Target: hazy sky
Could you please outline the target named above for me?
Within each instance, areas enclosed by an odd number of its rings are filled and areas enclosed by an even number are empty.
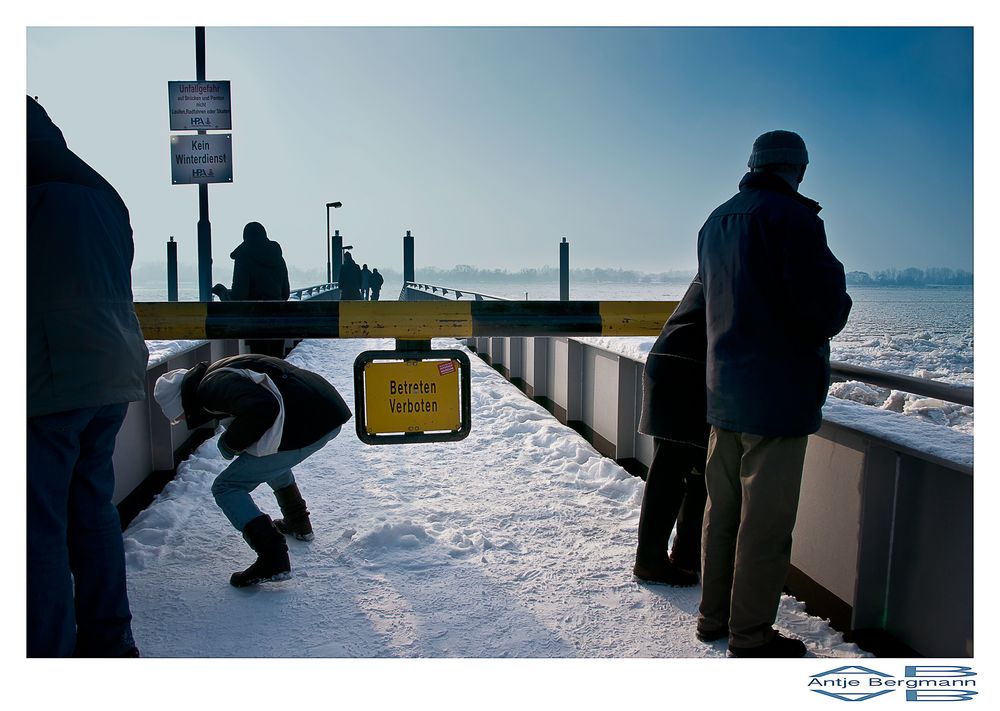
[[[796,130],[806,141],[811,161],[801,192],[821,202],[831,247],[850,271],[912,266],[973,268],[973,31],[968,28],[684,28],[548,27],[441,28],[207,27],[207,79],[232,81],[234,183],[209,187],[215,282],[231,279],[230,251],[240,242],[244,223],[256,219],[280,242],[289,265],[326,270],[326,201],[344,202],[330,217],[362,263],[400,270],[402,234],[409,228],[416,237],[416,266],[507,268],[557,266],[560,237],[571,240],[572,265],[659,271],[694,268],[697,231],[712,209],[735,193],[755,136],[773,128]],[[169,235],[178,242],[181,263],[196,263],[197,187],[170,185],[167,81],[195,79],[194,27],[27,28],[27,93],[37,95],[74,150],[114,184],[130,208],[138,264],[163,260]]]

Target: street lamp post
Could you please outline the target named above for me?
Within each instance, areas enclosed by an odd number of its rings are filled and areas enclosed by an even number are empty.
[[[326,243],[328,256],[327,263],[327,283],[332,283],[331,246],[330,223],[330,208],[340,208],[343,204],[338,201],[334,202],[326,203],[326,209],[327,225],[325,241]]]

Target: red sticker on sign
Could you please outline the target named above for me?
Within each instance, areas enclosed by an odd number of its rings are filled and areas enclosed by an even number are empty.
[[[447,361],[438,364],[439,374],[443,376],[455,372],[455,366],[453,361]]]

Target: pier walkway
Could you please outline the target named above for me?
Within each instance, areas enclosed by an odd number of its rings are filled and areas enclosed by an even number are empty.
[[[254,555],[215,504],[209,489],[214,476],[226,466],[212,437],[179,466],[177,477],[124,531],[135,636],[144,657],[725,657],[725,640],[706,645],[694,639],[694,624],[700,589],[641,585],[630,575],[643,484],[522,393],[478,358],[472,358],[472,434],[456,443],[369,447],[357,440],[352,419],[337,438],[295,470],[311,512],[316,539],[309,543],[289,540],[293,578],[242,590],[229,586],[229,574],[250,564]],[[303,340],[288,357],[289,362],[323,374],[353,406],[353,361],[361,350],[392,348],[391,339]],[[822,620],[805,614],[803,603],[784,597],[777,627],[806,641],[811,657],[867,656]],[[266,486],[254,493],[262,510],[276,517],[278,507]],[[451,339],[435,339],[434,346],[464,348]]]

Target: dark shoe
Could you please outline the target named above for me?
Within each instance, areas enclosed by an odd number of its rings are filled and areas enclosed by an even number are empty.
[[[733,657],[748,658],[795,658],[805,656],[806,648],[803,642],[797,639],[784,637],[775,630],[774,637],[765,644],[753,647],[735,647],[731,645],[727,649]]]
[[[297,485],[293,484],[274,491],[283,518],[275,520],[274,525],[279,532],[285,535],[293,535],[297,540],[310,541],[314,539],[314,535],[305,501],[298,490]]]
[[[648,567],[636,562],[633,569],[633,576],[644,582],[654,584],[663,584],[678,587],[688,587],[698,584],[698,576],[690,572],[683,571],[669,563],[662,566]]]
[[[681,556],[677,556],[673,550],[669,555],[669,560],[676,568],[699,577],[700,569],[700,560],[696,559],[688,559]]]
[[[696,629],[695,635],[698,640],[705,643],[709,643],[728,637],[728,629],[715,630],[705,629],[699,626]]]
[[[245,539],[258,555],[257,560],[244,571],[233,573],[230,582],[235,587],[244,587],[263,582],[285,580],[291,577],[290,566],[285,539],[274,526],[270,518],[265,513],[246,524],[243,534]]]

